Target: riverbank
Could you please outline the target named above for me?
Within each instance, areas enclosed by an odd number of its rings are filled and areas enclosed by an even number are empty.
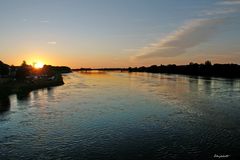
[[[6,97],[11,94],[16,94],[27,93],[33,90],[44,88],[48,88],[50,87],[62,85],[64,84],[62,76],[62,74],[67,73],[72,73],[71,68],[70,68],[66,66],[58,66],[46,65],[46,64],[40,68],[35,68],[34,66],[30,65],[28,65],[24,60],[21,66],[11,66],[0,61],[0,98],[5,97]]]
[[[20,93],[29,92],[37,89],[46,88],[50,87],[63,85],[64,83],[63,79],[61,75],[55,75],[53,79],[45,79],[27,80],[9,80],[4,83],[1,83],[0,86],[0,97],[8,96],[8,95],[12,94],[16,94]]]
[[[131,72],[138,72],[157,73],[175,74],[188,75],[194,76],[213,77],[232,78],[240,78],[240,65],[236,64],[214,64],[212,65],[210,61],[207,61],[203,64],[191,63],[188,65],[174,65],[176,64],[168,65],[159,65],[161,66],[153,65],[148,67],[142,66],[143,67],[128,68],[128,71]]]

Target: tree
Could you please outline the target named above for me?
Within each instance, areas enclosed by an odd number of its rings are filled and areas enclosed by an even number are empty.
[[[0,62],[0,75],[8,75],[9,71],[9,65],[5,64],[1,61]]]
[[[17,69],[16,74],[16,78],[20,80],[24,80],[26,77],[27,76],[30,74],[30,70],[29,65],[28,66],[26,62],[24,59],[20,67]]]
[[[24,59],[21,65],[22,67],[26,67],[27,65],[26,61]]]
[[[211,61],[207,60],[206,62],[205,60],[205,65],[207,66],[211,66],[212,65]]]

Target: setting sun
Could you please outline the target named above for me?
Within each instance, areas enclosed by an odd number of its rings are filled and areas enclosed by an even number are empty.
[[[45,64],[39,61],[34,63],[33,62],[33,67],[37,69],[43,68],[44,65]]]

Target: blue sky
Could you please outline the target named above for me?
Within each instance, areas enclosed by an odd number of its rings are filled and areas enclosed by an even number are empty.
[[[120,67],[175,63],[180,64],[188,63],[191,61],[198,62],[202,62],[208,59],[216,63],[240,63],[240,49],[239,45],[240,39],[240,0],[143,0],[21,0],[0,0],[0,59],[9,64],[20,64],[23,59],[30,63],[36,61],[40,61],[57,65],[67,65],[73,67]]]

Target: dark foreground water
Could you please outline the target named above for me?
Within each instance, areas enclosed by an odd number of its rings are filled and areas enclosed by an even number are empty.
[[[75,72],[64,76],[65,85],[49,89],[43,89],[20,95],[13,95],[8,98],[1,98],[0,103],[0,160],[11,159],[103,159],[114,159],[119,160],[128,159],[220,159],[215,156],[227,155],[231,158],[237,158],[240,154],[240,80],[229,80],[217,78],[208,79],[176,75],[163,75],[159,74],[106,72],[82,73]]]

